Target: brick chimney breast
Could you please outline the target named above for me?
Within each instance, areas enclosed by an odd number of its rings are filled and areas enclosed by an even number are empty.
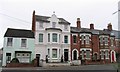
[[[77,28],[81,28],[81,23],[80,18],[77,18]]]
[[[90,25],[90,29],[94,29],[94,24],[91,23]]]
[[[107,27],[109,31],[110,30],[111,32],[112,28],[112,24],[110,22]]]

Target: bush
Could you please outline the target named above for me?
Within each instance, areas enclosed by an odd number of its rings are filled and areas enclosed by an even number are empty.
[[[11,63],[19,63],[19,62],[18,58],[13,58],[11,61]]]

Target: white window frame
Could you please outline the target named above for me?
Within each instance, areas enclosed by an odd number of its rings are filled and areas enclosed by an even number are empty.
[[[21,40],[21,46],[22,48],[26,48],[27,46],[27,39],[22,39]],[[23,40],[25,40],[25,43],[23,43],[22,44]]]
[[[105,45],[108,45],[108,37],[104,37],[104,41]]]
[[[57,39],[58,36],[58,34],[56,33],[52,33],[52,42],[58,42],[58,39],[57,41],[58,38]],[[55,34],[56,36],[54,36]]]
[[[109,51],[107,49],[105,52],[105,59],[109,59]]]
[[[68,44],[66,43],[68,43],[68,35],[65,35],[64,37],[64,43]],[[65,38],[66,36],[67,38],[66,40]],[[67,41],[67,42],[66,42],[66,41]]]
[[[84,35],[81,35],[81,44],[84,44]]]
[[[39,43],[43,43],[43,35],[42,33],[39,33],[39,39]],[[42,35],[42,39],[41,37],[40,39],[40,35]],[[41,38],[42,40],[40,42],[40,40]]]
[[[86,50],[86,59],[91,59],[91,55],[90,51],[91,50]],[[88,55],[90,57],[87,57],[87,51],[89,52]]]
[[[57,59],[58,57],[57,58],[58,53],[57,55],[57,49],[55,48],[53,48],[52,51],[52,59]],[[53,51],[56,50],[56,57],[53,57],[53,53],[55,53]]]
[[[90,40],[89,35],[86,35],[85,37],[86,41],[85,39],[86,43],[85,41],[86,44],[90,44]]]
[[[73,35],[73,42],[74,44],[77,43],[77,36],[75,35]],[[75,43],[74,40],[74,36],[75,38]]]
[[[12,47],[13,46],[13,39],[14,38],[7,38],[7,46],[10,47],[8,46]],[[9,43],[9,39],[11,39],[12,41],[10,42]]]
[[[104,51],[101,51],[101,59],[104,59]]]
[[[50,42],[50,33],[48,33],[48,42]]]
[[[100,39],[100,43],[102,46],[103,42],[103,37],[98,38]]]

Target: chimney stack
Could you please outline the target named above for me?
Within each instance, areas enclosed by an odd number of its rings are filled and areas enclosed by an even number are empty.
[[[94,24],[91,23],[90,25],[90,29],[94,29]]]
[[[107,27],[109,31],[110,30],[111,32],[112,28],[112,24],[110,22]]]
[[[32,31],[35,32],[35,27],[36,23],[35,25],[36,21],[35,12],[35,10],[33,11],[32,20]]]
[[[80,18],[77,18],[77,28],[81,28],[81,23]]]

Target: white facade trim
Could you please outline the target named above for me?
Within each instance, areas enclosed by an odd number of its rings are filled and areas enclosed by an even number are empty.
[[[74,57],[74,51],[77,51],[77,60],[79,55],[78,52],[78,50],[77,49],[73,49],[72,52],[72,61]]]
[[[113,49],[110,53],[111,53],[111,62],[113,62],[112,59],[112,52],[114,52],[114,58],[116,63],[116,53]]]
[[[84,50],[84,51],[88,50],[92,51],[92,49],[90,48],[81,48],[80,51]]]

